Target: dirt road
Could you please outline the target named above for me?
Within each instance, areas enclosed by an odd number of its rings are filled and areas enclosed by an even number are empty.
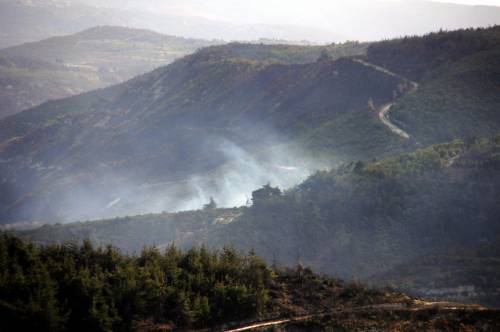
[[[419,311],[434,308],[442,310],[461,310],[466,309],[483,310],[487,309],[478,305],[469,305],[450,302],[431,302],[419,300],[415,300],[412,304],[408,305],[405,303],[386,303],[347,308],[341,308],[337,310],[333,310],[329,313],[324,313],[313,315],[299,316],[297,317],[252,323],[241,327],[227,330],[224,332],[232,332],[249,331],[260,328],[282,325],[294,321],[302,321],[314,318],[319,318],[336,312],[355,312],[369,310],[385,310],[389,311],[398,310]]]
[[[406,132],[390,121],[389,112],[395,102],[391,102],[382,106],[378,111],[378,115],[381,122],[389,128],[392,132],[401,137],[405,139],[409,139],[410,135]],[[398,78],[402,80],[411,86],[407,93],[414,93],[418,89],[419,85],[417,83],[377,65],[369,63],[360,59],[352,59],[356,62],[390,76]]]

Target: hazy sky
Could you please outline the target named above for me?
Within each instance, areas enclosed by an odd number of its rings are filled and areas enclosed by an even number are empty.
[[[58,34],[71,33],[98,25],[118,25],[148,29],[171,35],[209,39],[238,40],[256,40],[260,38],[268,38],[292,40],[306,40],[323,43],[338,42],[349,40],[370,41],[412,35],[420,35],[441,29],[448,30],[472,27],[484,27],[500,24],[500,0],[441,0],[437,2],[421,0],[21,0],[30,3],[72,3],[90,6],[104,7],[112,13],[108,16],[96,15],[89,17],[75,15],[75,22],[64,23],[57,17],[51,20]],[[9,29],[17,23],[20,31],[26,32],[26,24],[19,19],[7,17],[11,21],[2,29]],[[457,5],[457,3],[472,5],[499,5],[495,8]],[[40,30],[29,15],[34,31]],[[69,31],[65,31],[61,24],[66,24]],[[451,5],[440,2],[456,3]]]
[[[315,41],[320,40],[324,41],[353,39],[360,40],[375,40],[413,34],[421,34],[442,29],[450,30],[465,27],[489,26],[500,23],[500,7],[496,10],[464,6],[447,6],[439,2],[457,3],[471,5],[500,5],[500,0],[451,0],[447,1],[401,0],[207,0],[85,0],[100,3],[112,3],[123,8],[146,10],[154,13],[177,14],[202,17],[218,21],[240,24],[250,24],[290,26],[317,29],[304,36],[296,36],[291,33],[255,33],[267,37],[276,37],[285,39],[302,38]],[[246,39],[242,36],[228,32],[216,34],[216,38],[229,39]]]
[[[500,0],[452,0],[448,1],[442,0],[439,2],[459,3],[461,4],[474,5],[485,5],[496,6],[500,6]]]
[[[368,10],[392,3],[395,5],[413,2],[427,2],[423,0],[250,0],[186,0],[182,1],[176,0],[146,0],[140,1],[128,0],[129,5],[131,3],[143,8],[148,6],[150,10],[156,11],[176,9],[185,13],[196,14],[219,19],[234,20],[239,22],[250,21],[272,22],[281,21],[291,22],[295,20],[297,24],[302,23],[306,24],[317,23],[317,19],[325,14],[325,11],[329,11],[340,12],[352,10]],[[500,0],[437,0],[436,2],[453,3],[471,5],[487,5],[500,6]]]

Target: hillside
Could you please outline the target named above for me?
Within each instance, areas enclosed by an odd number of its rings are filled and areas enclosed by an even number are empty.
[[[500,141],[498,137],[465,142],[459,141],[433,146],[411,153],[367,163],[349,163],[333,171],[317,173],[298,186],[285,192],[266,186],[253,193],[253,206],[239,209],[205,209],[201,211],[122,218],[112,220],[49,226],[15,233],[43,244],[88,238],[95,243],[113,243],[128,252],[135,252],[145,245],[157,245],[164,247],[173,242],[182,247],[188,248],[195,244],[205,244],[216,247],[232,244],[237,248],[248,250],[253,249],[270,262],[293,266],[301,262],[321,271],[350,279],[354,278],[381,285],[392,285],[412,294],[434,298],[499,305],[494,290],[498,288],[498,251],[493,249],[500,233],[497,217],[500,212],[497,200],[500,194],[499,161]],[[452,290],[447,292],[443,291],[444,285],[454,288],[475,289],[476,294],[458,294]]]
[[[327,167],[342,161],[373,158],[455,138],[494,134],[500,127],[496,120],[497,80],[479,76],[472,80],[454,80],[463,90],[456,91],[441,81],[457,76],[464,60],[497,53],[498,28],[432,34],[428,36],[370,44],[365,57],[366,44],[349,43],[323,47],[232,44],[208,48],[166,67],[118,86],[63,101],[46,104],[0,122],[1,159],[9,161],[1,165],[9,175],[4,186],[12,189],[5,191],[4,220],[9,223],[33,218],[63,220],[69,218],[53,203],[67,200],[65,205],[73,208],[73,220],[114,216],[116,212],[107,208],[108,203],[121,199],[121,215],[198,208],[213,195],[224,206],[241,205],[252,190],[269,181],[285,187],[299,183],[311,170]],[[376,114],[382,106],[393,105],[387,118],[409,135],[410,139],[402,139],[390,132]],[[495,75],[495,62],[475,62],[465,68],[472,75]],[[401,111],[412,100],[417,101],[410,118],[400,121]],[[399,48],[402,55],[418,48],[423,55],[416,60],[411,57],[397,57]],[[281,167],[298,170],[297,174],[281,171],[270,179],[270,170]],[[69,182],[78,188],[72,198],[65,194]],[[157,142],[172,142],[157,149],[146,148]],[[184,197],[185,204],[168,200],[169,196]],[[470,97],[457,108],[457,95]],[[78,184],[91,176],[94,180],[82,188]],[[35,156],[29,169],[24,169],[29,156]],[[100,197],[87,197],[91,191],[101,192]],[[408,77],[419,82],[417,90],[410,83]],[[225,196],[227,188],[240,188]],[[436,86],[447,90],[435,95]],[[51,193],[40,195],[39,186]],[[449,46],[435,50],[434,44]],[[341,56],[358,56],[354,61]],[[255,180],[245,181],[245,173]],[[30,183],[44,179],[37,186]],[[428,101],[438,97],[440,103]],[[310,62],[318,54],[318,61]],[[486,84],[477,85],[477,79]],[[59,193],[52,193],[57,186]]]
[[[280,331],[323,331],[327,332],[410,331],[500,332],[500,24],[500,7],[451,4],[440,0],[292,1],[285,5],[279,1],[183,0],[0,0],[0,332],[45,331],[49,332]]]
[[[498,328],[497,325],[498,311],[492,310],[478,310],[462,309],[455,307],[442,309],[438,306],[432,306],[422,309],[408,308],[402,309],[398,308],[378,309],[365,309],[353,311],[346,310],[316,318],[311,318],[304,321],[294,321],[284,324],[279,327],[279,331],[287,332],[296,331],[329,331],[333,330],[361,332],[369,330],[382,331],[465,331],[469,330],[474,331],[480,330],[489,331],[494,331]],[[273,331],[272,328],[266,331]]]
[[[312,155],[316,150],[337,151],[338,155],[327,159],[343,159],[358,155],[373,156],[391,149],[373,138],[397,145],[405,143],[390,133],[378,119],[373,105],[383,105],[410,88],[402,80],[346,58],[334,60],[337,49],[342,55],[349,49],[360,52],[350,44],[331,47],[319,61],[304,63],[279,63],[284,53],[282,46],[271,47],[265,60],[257,61],[249,58],[256,56],[262,59],[262,53],[245,51],[245,59],[238,55],[239,45],[207,48],[164,67],[120,85],[59,101],[53,101],[0,121],[0,155],[4,193],[0,220],[10,223],[20,220],[77,220],[116,216],[117,212],[106,206],[120,198],[121,215],[198,208],[212,196],[223,206],[243,205],[251,191],[270,180],[284,186],[294,185],[308,174],[308,168],[319,166],[319,159],[302,153],[307,148]],[[357,125],[358,144],[351,144],[352,137],[342,137],[342,131]],[[327,126],[332,132],[328,139],[317,132]],[[304,47],[289,47],[285,52],[294,53]],[[237,49],[235,57],[227,49]],[[274,170],[274,178],[269,178],[270,170]]]
[[[484,243],[495,241],[500,231],[497,219],[499,211],[497,201],[500,193],[498,165],[499,137],[489,140],[481,140],[471,143],[456,141],[383,160],[366,163],[352,163],[331,172],[319,172],[294,189],[283,194],[270,194],[269,187],[254,197],[254,203],[251,209],[231,224],[202,236],[201,242],[217,245],[231,243],[240,248],[254,248],[256,252],[270,260],[276,259],[285,264],[292,264],[302,261],[324,271],[348,278],[366,278],[412,260],[419,256],[456,248],[471,247]],[[495,283],[495,278],[493,274],[490,282]]]
[[[444,298],[460,302],[479,303],[490,306],[500,307],[499,295],[500,275],[500,260],[499,239],[472,248],[449,250],[423,256],[397,266],[385,273],[372,277],[379,284],[385,284],[403,290],[410,291],[412,295],[430,298]]]
[[[417,141],[420,147],[461,137],[496,135],[500,126],[500,117],[498,113],[500,106],[500,64],[499,60],[500,50],[500,26],[487,29],[473,29],[434,33],[423,37],[411,37],[373,44],[367,50],[367,60],[418,82],[420,87],[416,93],[402,97],[391,110],[391,118]]]
[[[145,248],[136,256],[127,256],[111,246],[95,248],[87,241],[81,245],[70,243],[40,247],[2,234],[0,238],[0,262],[3,272],[0,281],[0,306],[3,328],[14,325],[45,330],[94,331],[116,330],[125,331],[140,331],[162,325],[169,330],[173,328],[213,327],[272,317],[295,316],[330,310],[335,307],[372,304],[411,299],[395,293],[390,294],[364,288],[358,285],[344,283],[339,280],[318,276],[308,269],[271,269],[258,257],[251,253],[244,255],[228,247],[220,251],[211,251],[204,248],[194,248],[183,253],[171,245],[162,253],[154,248]],[[317,294],[309,293],[313,288]]]
[[[320,46],[238,44],[208,47],[159,69],[119,85],[64,100],[50,102],[0,121],[0,169],[2,176],[2,203],[0,217],[3,223],[40,220],[60,221],[93,219],[153,212],[199,209],[212,196],[224,207],[244,205],[252,191],[270,181],[284,189],[293,186],[318,169],[326,169],[343,162],[378,158],[453,139],[491,136],[500,131],[497,70],[500,35],[498,26],[486,29],[463,30],[368,44],[350,43]]]
[[[316,62],[320,57],[328,56],[330,60],[336,60],[345,57],[361,56],[365,55],[370,43],[362,43],[353,41],[349,41],[344,43],[334,43],[326,45],[295,45],[283,40],[283,43],[274,43],[270,44],[262,43],[249,43],[233,42],[223,46],[218,46],[212,47],[212,50],[222,57],[227,58],[233,58],[264,62],[271,62],[285,64],[304,64]]]
[[[14,231],[18,237],[31,240],[36,243],[46,245],[53,243],[62,243],[70,241],[77,243],[87,240],[91,241],[94,245],[112,245],[128,253],[137,253],[146,246],[155,246],[163,250],[174,242],[182,249],[189,249],[194,245],[197,238],[196,234],[205,233],[210,229],[222,227],[234,221],[244,213],[247,208],[234,208],[232,209],[206,209],[174,213],[150,214],[146,215],[117,218],[105,220],[48,225],[29,230]]]
[[[167,36],[145,30],[140,30],[118,27],[103,26],[89,29],[69,36],[57,37],[0,50],[0,119],[49,100],[62,98],[119,83],[167,64],[200,48],[216,44],[218,42]]]
[[[154,248],[145,248],[137,255],[127,256],[111,246],[95,248],[88,242],[81,244],[69,243],[42,247],[11,237],[0,235],[0,265],[2,272],[0,276],[0,327],[5,331],[11,331],[14,325],[16,330],[59,331],[164,331],[208,328],[212,330],[229,330],[233,327],[283,324],[292,320],[303,326],[320,326],[317,321],[335,319],[335,325],[357,327],[372,325],[402,324],[415,329],[427,324],[438,326],[443,330],[451,330],[455,327],[481,327],[488,332],[500,326],[498,312],[477,306],[469,306],[453,303],[429,303],[394,292],[376,290],[315,274],[310,269],[299,266],[294,269],[271,268],[252,252],[244,256],[230,247],[215,252],[202,247],[183,252],[171,245],[162,253]],[[390,322],[382,316],[392,312]]]

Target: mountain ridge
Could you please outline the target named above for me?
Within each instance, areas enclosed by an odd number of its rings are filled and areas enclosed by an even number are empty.
[[[343,116],[363,117],[369,99],[381,104],[393,97],[393,92],[402,88],[398,79],[380,73],[347,59],[329,60],[303,64],[279,64],[221,57],[216,48],[203,50],[171,65],[134,79],[124,84],[64,100],[48,103],[0,122],[4,134],[1,158],[8,161],[3,166],[33,158],[38,159],[42,173],[57,175],[57,167],[82,169],[82,161],[91,162],[95,158],[105,168],[116,160],[124,161],[112,170],[117,174],[129,163],[136,168],[136,177],[140,180],[141,174],[158,177],[155,181],[164,181],[159,176],[175,178],[175,163],[170,169],[170,174],[161,174],[157,168],[162,163],[176,158],[169,153],[160,154],[157,150],[141,150],[140,145],[151,146],[159,141],[180,140],[192,151],[188,157],[183,150],[166,144],[165,148],[184,158],[209,158],[203,163],[186,162],[200,167],[194,172],[203,172],[222,164],[227,157],[217,149],[217,140],[228,139],[240,147],[254,149],[264,142],[264,138],[279,137],[278,142],[286,142],[286,136],[298,131],[306,131],[302,124],[309,122],[312,129],[322,121]],[[146,168],[137,163],[138,168],[132,165],[145,157],[159,160]],[[362,91],[358,88],[358,94],[353,98],[352,92],[362,80],[369,87]],[[129,161],[123,160],[124,152],[135,146],[135,156],[127,152]],[[215,149],[216,155],[206,156],[201,152],[206,148]],[[52,146],[43,144],[44,136],[52,142],[61,142]],[[70,163],[63,166],[64,160],[56,161],[66,153],[70,153],[64,157]],[[201,143],[193,133],[206,135]],[[10,180],[17,176],[6,168],[4,174],[10,174]],[[296,80],[307,75],[314,80]],[[74,146],[68,145],[69,134],[72,138]],[[178,171],[185,174],[186,167],[182,166]],[[385,132],[382,124],[378,124],[380,132]],[[379,123],[374,113],[373,122]],[[218,86],[212,85],[214,81],[220,82]],[[131,135],[136,137],[132,145]],[[318,102],[321,98],[329,103]],[[256,131],[261,137],[253,136]],[[243,131],[239,127],[248,129]]]
[[[91,197],[92,210],[100,212],[92,216],[85,214],[73,219],[89,219],[107,215],[107,204],[122,196],[129,197],[126,214],[144,213],[147,208],[128,208],[145,197],[133,195],[143,183],[155,184],[181,180],[173,196],[190,197],[188,205],[166,202],[173,193],[159,191],[147,199],[155,202],[151,211],[199,208],[214,194],[224,207],[244,204],[246,195],[271,179],[265,174],[273,174],[273,181],[284,187],[296,184],[312,171],[350,160],[368,160],[458,138],[495,134],[500,128],[496,113],[500,104],[495,76],[500,67],[496,57],[500,35],[498,26],[487,29],[473,29],[439,33],[372,44],[350,43],[324,46],[248,45],[236,43],[205,48],[168,66],[116,86],[67,99],[48,103],[0,122],[1,159],[7,198],[3,208],[5,223],[13,223],[12,218],[28,220],[33,217],[22,215],[25,205],[48,211],[38,214],[52,220],[51,203],[62,200],[45,194],[57,187],[63,197],[68,182],[80,190],[83,202],[91,188],[104,194],[98,199]],[[380,118],[380,112],[389,102],[394,104],[390,109],[390,123],[409,134],[410,140],[394,134]],[[255,179],[249,182],[241,172],[232,172],[225,164],[240,166]],[[126,184],[114,192],[109,181]],[[420,58],[400,56],[418,50]],[[95,179],[82,188],[79,179]],[[420,89],[415,91],[409,80],[417,80]],[[239,199],[233,199],[223,195],[224,189]],[[243,191],[233,192],[230,188],[240,188],[245,183]],[[285,165],[278,173],[270,170]],[[285,169],[297,169],[297,176],[290,172]],[[34,186],[28,184],[32,180],[41,182]]]
[[[171,62],[202,47],[216,44],[219,42],[182,38],[163,35],[147,30],[141,30],[118,27],[105,26],[88,29],[73,35],[49,38],[41,41],[29,43],[0,50],[0,72],[3,78],[0,83],[3,88],[0,94],[0,117],[4,117],[34,106],[51,99],[57,99],[116,84]]]

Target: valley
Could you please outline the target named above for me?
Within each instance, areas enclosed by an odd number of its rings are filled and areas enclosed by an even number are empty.
[[[0,330],[54,331],[372,331],[497,331],[500,324],[500,267],[500,26],[447,30],[376,41],[348,41],[340,43],[286,42],[281,35],[244,42],[178,37],[174,31],[188,31],[204,37],[231,25],[234,35],[256,35],[261,31],[285,31],[295,37],[312,32],[295,24],[270,26],[260,22],[229,23],[215,17],[193,16],[193,8],[205,8],[202,1],[193,3],[189,10],[166,3],[156,14],[134,0],[128,0],[122,9],[118,2],[44,1],[7,1],[3,5],[15,16],[32,18],[31,12],[39,12],[40,34],[52,34],[60,23],[69,31],[97,21],[118,21],[117,26],[99,25],[64,35],[0,49]],[[422,1],[417,3],[379,4],[381,8],[435,8],[429,27],[446,7],[463,10],[470,7]],[[165,21],[163,28],[173,27],[170,35],[124,26],[121,15],[132,12],[138,14],[131,26]],[[83,17],[75,16],[75,7],[89,10]],[[12,25],[11,38],[21,41],[16,26]],[[486,15],[481,5],[467,12]],[[24,29],[26,40],[38,34]],[[50,22],[52,16],[61,14],[61,22]],[[497,7],[486,18],[496,18]]]

